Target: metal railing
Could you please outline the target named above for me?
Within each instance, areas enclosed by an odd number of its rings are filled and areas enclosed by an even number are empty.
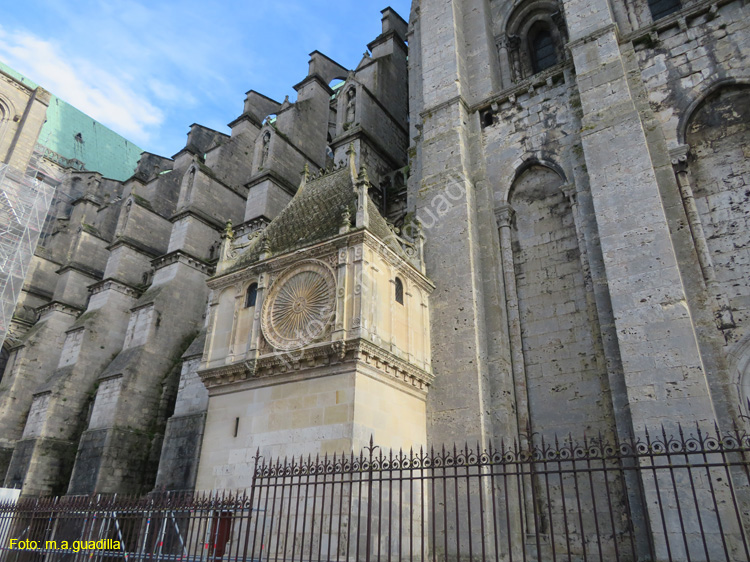
[[[673,436],[664,430],[631,442],[597,439],[543,441],[525,450],[515,443],[399,453],[381,450],[372,443],[360,453],[301,459],[264,459],[258,455],[251,488],[240,494],[166,494],[144,498],[96,497],[29,500],[0,506],[0,559],[9,562],[37,560],[237,560],[374,560],[617,561],[654,560],[727,561],[750,560],[748,521],[750,510],[750,437],[741,431],[708,434],[698,429],[688,436],[679,428]],[[10,539],[35,541],[22,549]]]

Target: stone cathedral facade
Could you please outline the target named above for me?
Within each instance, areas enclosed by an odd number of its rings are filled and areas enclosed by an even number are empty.
[[[256,450],[267,456],[359,451],[372,435],[381,447],[402,448],[560,434],[638,437],[651,427],[743,425],[740,407],[750,397],[750,7],[742,0],[415,0],[408,23],[391,9],[383,10],[382,31],[354,70],[314,51],[294,101],[277,102],[251,89],[229,135],[192,124],[185,147],[170,158],[144,152],[132,177],[122,183],[87,171],[70,171],[60,189],[77,195],[58,213],[52,235],[37,252],[20,307],[25,311],[0,381],[0,479],[30,495],[146,492],[156,489],[235,489],[248,486]]]

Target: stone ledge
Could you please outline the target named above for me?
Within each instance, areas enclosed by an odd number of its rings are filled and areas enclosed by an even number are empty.
[[[349,364],[355,367],[357,362],[373,367],[382,375],[392,381],[396,381],[421,391],[426,392],[434,380],[433,374],[413,365],[367,340],[360,338],[341,341],[327,342],[289,353],[278,352],[218,367],[198,369],[198,374],[204,384],[209,390],[217,387],[253,379],[269,378],[290,373],[298,373],[326,366]]]
[[[108,278],[89,286],[88,289],[92,296],[107,290],[114,290],[131,297],[136,298],[140,297],[142,291],[128,284],[113,278]]]
[[[660,19],[647,26],[638,29],[620,38],[620,43],[634,42],[634,44],[651,41],[655,33],[677,26],[687,25],[687,20],[694,19],[706,13],[732,3],[737,0],[704,0],[699,2]]]
[[[40,317],[47,312],[56,311],[71,315],[78,316],[84,309],[66,304],[58,301],[54,301],[35,309]]]
[[[175,263],[181,263],[210,276],[214,273],[215,267],[198,258],[195,257],[181,250],[176,250],[176,251],[166,254],[152,261],[152,266],[156,272],[157,271]]]

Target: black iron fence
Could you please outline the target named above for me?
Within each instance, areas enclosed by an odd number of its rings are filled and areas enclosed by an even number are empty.
[[[678,429],[673,436],[665,431],[633,441],[613,441],[602,439],[540,441],[533,447],[506,444],[394,453],[371,444],[358,455],[270,460],[257,456],[252,488],[240,494],[165,494],[145,498],[97,497],[23,500],[16,504],[0,504],[0,558],[3,562],[97,560],[172,560],[176,561],[257,560],[269,561],[358,560],[633,561],[637,560],[750,561],[748,534],[750,515],[750,436],[740,432],[706,434],[698,429],[688,436]]]

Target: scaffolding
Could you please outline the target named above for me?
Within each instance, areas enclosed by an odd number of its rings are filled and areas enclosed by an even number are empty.
[[[51,203],[55,192],[54,188],[16,170],[10,168],[4,164],[0,164],[0,346],[8,334],[16,305],[19,297]]]

